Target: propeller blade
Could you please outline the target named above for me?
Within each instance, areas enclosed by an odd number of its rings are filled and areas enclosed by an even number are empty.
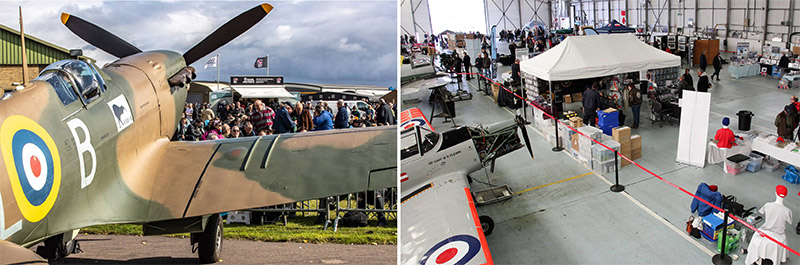
[[[524,118],[520,117],[522,116],[516,115],[516,120],[517,124],[520,129],[525,142],[527,148],[530,154],[532,159],[534,159],[534,155],[530,142],[525,124]]]
[[[115,35],[98,26],[93,24],[78,17],[66,13],[62,13],[61,18],[61,22],[71,31],[76,35],[90,44],[116,57],[121,58],[141,52],[141,50]]]
[[[214,51],[240,35],[256,24],[270,12],[274,8],[269,4],[265,3],[255,7],[243,13],[232,19],[220,27],[185,53],[183,56],[187,65],[191,64]]]

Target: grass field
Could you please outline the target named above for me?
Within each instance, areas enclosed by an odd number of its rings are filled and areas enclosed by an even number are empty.
[[[355,244],[397,244],[397,221],[390,219],[387,227],[376,227],[377,222],[374,218],[369,220],[370,226],[358,228],[339,227],[337,232],[333,231],[332,225],[326,230],[322,230],[323,226],[314,224],[315,216],[308,217],[291,217],[287,225],[280,223],[260,225],[226,224],[224,228],[224,238],[229,239],[241,239],[272,242],[324,243]],[[138,235],[142,235],[142,226],[138,224],[115,224],[113,225],[101,225],[82,229],[80,233],[95,234]],[[189,233],[168,235],[175,237],[188,237]]]

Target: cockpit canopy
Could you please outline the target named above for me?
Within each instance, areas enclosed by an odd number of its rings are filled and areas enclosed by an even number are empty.
[[[105,89],[104,81],[95,66],[79,60],[61,60],[46,67],[35,80],[48,82],[55,90],[63,104],[67,105],[75,101],[79,98],[85,103],[89,103],[98,97]]]

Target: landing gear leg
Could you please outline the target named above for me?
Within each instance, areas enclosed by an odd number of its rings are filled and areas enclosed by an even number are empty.
[[[44,242],[44,246],[40,246],[36,249],[36,253],[40,256],[44,258],[48,259],[48,261],[54,261],[62,259],[73,253],[76,253],[80,248],[78,242],[74,240],[74,237],[71,232],[67,232],[70,233],[66,236],[73,239],[68,240],[65,242],[64,238],[65,234],[61,234],[47,238]]]
[[[197,250],[199,258],[202,263],[214,263],[220,260],[222,247],[223,235],[223,225],[221,217],[219,214],[214,214],[209,217],[205,228],[203,232],[191,234],[191,239],[192,245],[197,242]]]

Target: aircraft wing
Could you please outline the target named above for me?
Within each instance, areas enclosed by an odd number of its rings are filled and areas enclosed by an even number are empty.
[[[152,192],[148,193],[151,203],[148,215],[144,221],[154,221],[198,216],[227,211],[268,206],[370,190],[378,190],[397,186],[397,147],[396,126],[337,130],[196,142],[168,142],[159,170],[151,180]]]
[[[28,249],[10,242],[2,240],[0,240],[0,264],[47,264],[47,261],[43,259],[33,252]]]
[[[435,131],[427,119],[419,108],[413,108],[404,111],[400,113],[400,126],[401,130],[406,130],[412,128],[415,126],[419,126],[427,129],[431,131]]]
[[[423,264],[493,264],[492,259],[479,220],[467,181],[465,176],[458,173],[452,173],[434,178],[431,182],[411,190],[403,190],[401,205],[403,211],[401,232],[403,236],[401,248],[402,264],[406,265]]]

